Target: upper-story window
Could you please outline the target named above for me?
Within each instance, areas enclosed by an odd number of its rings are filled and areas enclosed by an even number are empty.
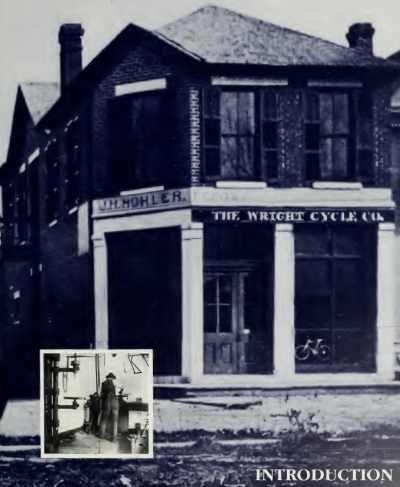
[[[79,143],[79,123],[75,121],[68,126],[66,133],[66,156],[67,160],[66,175],[66,206],[70,209],[78,205],[80,201],[80,175],[81,155],[81,151]]]
[[[263,179],[274,180],[278,179],[279,173],[278,157],[279,149],[280,100],[279,93],[274,91],[230,90],[221,90],[217,88],[208,88],[203,91],[203,117],[205,178],[211,180],[215,179],[246,180]]]
[[[46,183],[46,208],[47,220],[49,223],[57,219],[59,204],[59,156],[57,143],[54,139],[45,150]]]
[[[171,154],[169,148],[173,138],[174,125],[171,121],[171,110],[169,106],[169,93],[164,91],[155,91],[117,97],[110,102],[109,109],[109,174],[111,186],[118,191],[163,184]]]
[[[20,169],[17,179],[16,196],[16,206],[17,218],[16,222],[18,235],[18,239],[20,243],[25,242],[29,239],[29,226],[28,191],[28,176],[27,165],[23,164]]]
[[[323,92],[309,92],[305,94],[303,106],[305,149],[305,176],[307,181],[352,181],[361,179],[367,181],[373,178],[373,167],[371,142],[372,136],[372,102],[369,96],[357,92],[335,91],[327,91]]]

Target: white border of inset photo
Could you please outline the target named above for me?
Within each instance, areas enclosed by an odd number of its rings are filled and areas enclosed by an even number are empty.
[[[79,350],[71,349],[48,349],[40,351],[40,408],[41,458],[85,458],[102,459],[106,458],[133,459],[146,459],[154,457],[153,448],[153,350],[145,349],[118,349],[114,350],[90,349]],[[133,354],[137,355],[148,354],[149,377],[146,394],[148,398],[148,425],[147,429],[148,445],[148,453],[141,454],[135,453],[127,453],[109,454],[105,453],[91,454],[83,454],[45,453],[45,395],[44,360],[45,354],[64,354],[71,358],[71,366],[74,353],[78,356],[79,362],[79,355],[95,356],[97,354],[101,355],[124,354]],[[60,372],[59,379],[59,390],[61,387],[63,378]],[[129,362],[129,368],[130,366],[135,374],[134,365]],[[101,384],[105,377],[102,377],[96,382]],[[72,378],[74,375],[73,366],[70,371]],[[82,367],[82,362],[80,359],[80,365],[75,364],[75,367]],[[100,390],[96,391],[100,397]],[[64,374],[69,376],[68,371]],[[82,421],[82,430],[83,428],[83,419]]]

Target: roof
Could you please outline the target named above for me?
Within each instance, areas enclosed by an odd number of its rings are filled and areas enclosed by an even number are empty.
[[[41,119],[43,115],[47,112],[60,96],[60,87],[58,83],[29,82],[31,83],[23,83],[19,85],[26,102],[29,111],[35,124]]]
[[[392,65],[392,63],[359,50],[346,47],[315,37],[304,34],[235,12],[228,9],[214,6],[207,6],[192,13],[155,31],[208,63],[267,65],[274,66],[363,66]]]

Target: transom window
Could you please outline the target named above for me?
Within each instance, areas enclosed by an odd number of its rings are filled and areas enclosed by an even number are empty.
[[[280,108],[278,92],[268,91],[257,91],[221,90],[217,88],[208,88],[203,91],[204,149],[205,173],[206,179],[250,180],[259,179],[278,180],[278,167]]]
[[[372,152],[372,101],[368,94],[354,91],[328,91],[324,92],[309,92],[305,94],[303,106],[305,147],[305,176],[307,181],[349,181],[360,180],[366,182],[373,180],[374,174]]]

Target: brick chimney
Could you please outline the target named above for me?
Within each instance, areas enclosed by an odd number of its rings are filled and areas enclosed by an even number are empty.
[[[346,36],[349,43],[350,48],[354,48],[362,50],[369,53],[369,54],[373,54],[373,37],[375,30],[371,23],[357,23],[350,26],[349,30]]]
[[[81,24],[65,24],[61,26],[59,33],[60,53],[60,65],[61,69],[60,73],[61,81],[61,92],[63,93],[66,87],[76,76],[82,70],[82,38],[84,31]]]

